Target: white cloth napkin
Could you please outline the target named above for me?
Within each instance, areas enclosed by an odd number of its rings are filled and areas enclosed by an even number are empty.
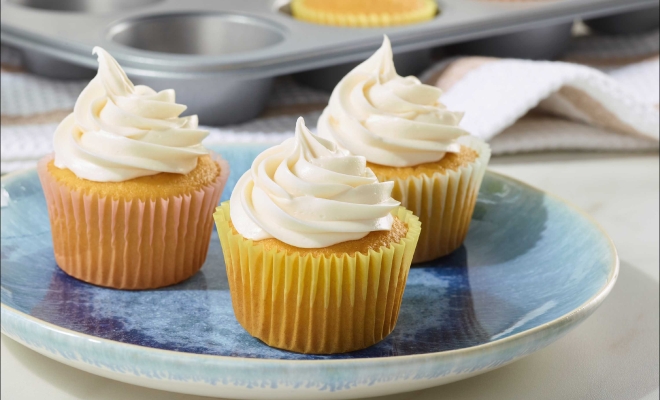
[[[466,111],[461,125],[474,135],[489,140],[504,132],[532,110],[560,117],[557,123],[563,123],[562,119],[567,119],[604,130],[638,138],[652,147],[657,144],[659,135],[658,92],[660,65],[657,59],[611,70],[607,74],[591,67],[562,62],[487,59],[483,58],[459,59],[446,67],[447,73],[453,75],[451,81],[443,85],[447,80],[441,75],[437,83],[446,90],[441,100],[449,109]],[[548,142],[539,132],[529,131],[541,141]]]

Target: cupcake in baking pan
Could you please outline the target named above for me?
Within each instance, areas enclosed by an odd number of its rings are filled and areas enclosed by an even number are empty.
[[[420,231],[420,221],[391,197],[393,182],[380,183],[367,165],[364,157],[351,155],[331,142],[310,134],[301,117],[297,123],[294,137],[261,153],[238,182],[229,201],[222,204],[214,214],[224,255],[234,311],[239,322],[251,335],[274,347],[302,353],[327,354],[358,350],[379,342],[392,331],[396,323],[406,281]]]
[[[117,62],[103,49],[95,48],[99,63],[98,73],[80,95],[71,114],[60,123],[54,135],[54,153],[43,158],[38,165],[38,172],[47,202],[56,262],[63,271],[74,277],[93,284],[120,289],[142,289],[162,287],[187,279],[198,271],[205,260],[213,224],[211,218],[229,174],[229,165],[218,156],[210,154],[200,143],[209,132],[198,128],[197,116],[179,117],[187,107],[176,103],[174,90],[155,91],[148,87],[133,85]]]
[[[490,147],[458,126],[463,113],[450,111],[438,100],[442,92],[436,87],[423,84],[415,77],[402,77],[397,74],[392,59],[390,40],[385,36],[382,47],[371,57],[346,75],[334,89],[329,102],[318,123],[319,135],[337,141],[339,146],[367,159],[368,166],[381,181],[394,182],[393,197],[419,217],[423,227],[413,262],[428,261],[447,254],[458,248],[466,237],[478,193],[490,156]]]
[[[433,0],[292,0],[291,6],[292,15],[297,19],[319,24],[338,26],[361,27],[379,27],[417,23],[433,19],[438,11],[437,3]]]

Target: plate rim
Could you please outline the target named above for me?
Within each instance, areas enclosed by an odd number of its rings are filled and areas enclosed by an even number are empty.
[[[599,306],[611,291],[617,280],[619,274],[620,264],[617,250],[613,241],[602,226],[590,215],[567,200],[510,176],[488,169],[487,173],[539,192],[563,204],[580,215],[588,221],[599,231],[606,240],[613,262],[610,266],[607,280],[596,293],[579,306],[561,316],[540,325],[506,337],[474,346],[444,351],[407,355],[369,358],[333,359],[301,360],[253,358],[203,354],[173,351],[120,342],[70,330],[26,314],[9,306],[4,303],[0,303],[2,314],[7,313],[14,314],[14,316],[45,327],[59,334],[95,341],[100,345],[126,347],[139,351],[151,352],[159,355],[192,358],[201,358],[205,360],[230,361],[259,364],[269,364],[276,363],[285,367],[302,364],[312,364],[316,365],[350,363],[350,364],[375,362],[384,363],[391,363],[397,361],[414,361],[439,357],[447,357],[486,350],[493,347],[499,347],[508,343],[524,339],[530,336],[560,325],[563,321],[577,319],[584,314],[588,315]],[[12,172],[1,177],[0,181],[4,183],[21,175],[35,171],[35,168],[27,168]],[[2,334],[6,333],[3,325]]]

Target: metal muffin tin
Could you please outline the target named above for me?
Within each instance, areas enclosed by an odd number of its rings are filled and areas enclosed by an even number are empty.
[[[296,20],[289,14],[286,2],[274,0],[3,0],[1,7],[1,41],[23,51],[27,67],[46,76],[71,78],[92,76],[98,63],[91,53],[93,46],[102,46],[117,58],[133,81],[158,89],[173,88],[177,91],[178,101],[189,106],[189,112],[199,114],[202,124],[217,125],[240,122],[257,116],[265,104],[274,76],[356,62],[369,56],[381,43],[383,34],[390,35],[395,53],[415,52],[439,46],[565,24],[577,18],[593,18],[658,6],[658,0],[557,0],[518,2],[487,0],[438,0],[440,12],[432,21],[398,27],[378,28],[351,28],[317,25]]]

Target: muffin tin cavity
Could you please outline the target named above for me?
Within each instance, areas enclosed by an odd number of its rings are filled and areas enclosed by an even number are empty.
[[[297,81],[313,88],[319,89],[330,93],[341,79],[363,61],[348,63],[303,72],[293,75]],[[431,48],[409,52],[394,54],[393,59],[397,72],[400,76],[416,75],[432,64]]]
[[[275,27],[268,23],[255,18],[233,14],[212,14],[193,13],[189,14],[180,14],[162,15],[125,21],[114,26],[110,32],[113,41],[132,48],[157,52],[176,54],[199,55],[209,55],[216,56],[254,51],[276,45],[284,40],[284,35]]]
[[[557,58],[567,49],[571,39],[573,22],[536,28],[524,31],[495,36],[466,42],[451,46],[447,49],[449,53],[488,56],[493,57],[544,60],[552,60]]]
[[[9,0],[7,2],[26,7],[37,9],[53,11],[74,12],[97,14],[107,13],[142,7],[161,2],[162,0]]]
[[[625,13],[593,19],[585,21],[588,26],[595,31],[602,33],[619,35],[620,34],[633,34],[651,31],[658,28],[660,24],[660,5],[656,7],[632,11]]]

